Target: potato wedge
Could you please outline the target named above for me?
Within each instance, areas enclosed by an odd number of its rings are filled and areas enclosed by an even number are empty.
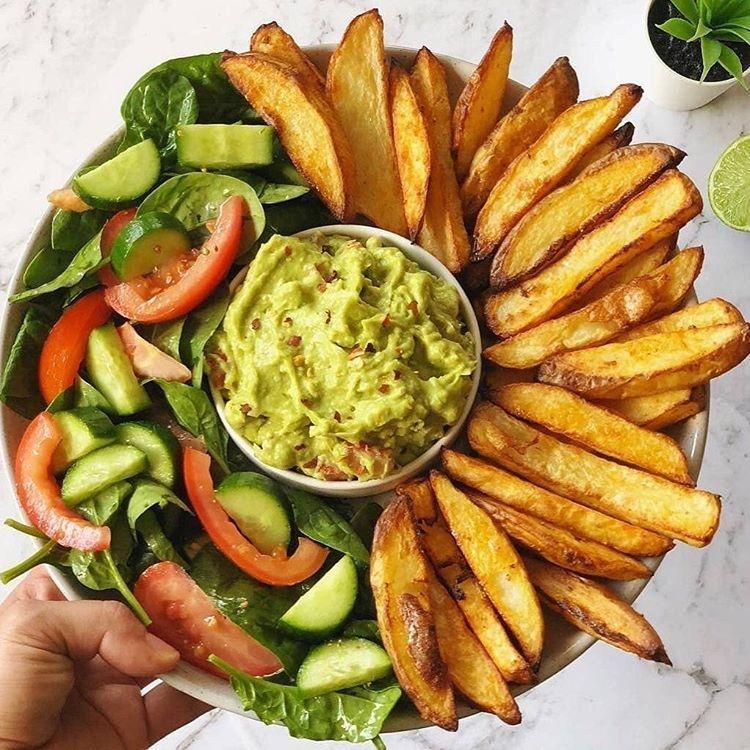
[[[355,201],[357,210],[372,220],[376,226],[403,236],[407,234],[407,228],[395,149],[389,99],[389,70],[385,55],[383,36],[383,22],[377,10],[373,9],[354,18],[348,26],[328,65],[326,86],[328,96],[349,140],[356,165]]]
[[[664,412],[658,417],[647,423],[644,427],[651,430],[661,430],[667,427],[687,419],[705,410],[706,405],[705,401],[705,397],[693,399]]]
[[[491,395],[492,401],[514,416],[541,426],[552,433],[560,434],[572,442],[601,455],[690,486],[696,485],[689,472],[687,459],[677,443],[669,437],[637,426],[565,389],[540,383],[510,385],[494,390]]]
[[[442,473],[433,470],[430,475],[430,481],[441,511],[451,532],[478,580],[519,644],[528,664],[535,669],[539,662],[543,646],[544,622],[536,595],[525,573],[520,557],[506,535],[484,511],[480,509]]]
[[[672,310],[684,299],[700,271],[704,255],[702,248],[691,248],[682,252],[655,270],[614,289],[603,297],[575,311],[547,321],[486,348],[483,353],[485,358],[501,366],[512,368],[527,368],[539,365],[547,359],[562,352],[582,349],[615,339],[636,324]]]
[[[688,487],[600,457],[575,445],[558,440],[516,419],[499,407],[484,402],[474,409],[469,423],[468,436],[472,447],[489,459],[550,490],[613,516],[670,537],[680,539],[695,546],[703,546],[710,541],[718,526],[720,510],[720,500],[718,495]]]
[[[651,625],[627,603],[606,586],[544,562],[531,558],[524,558],[530,577],[540,593],[544,603],[576,627],[585,632],[620,649],[633,653],[642,658],[671,665],[661,640]]]
[[[689,387],[646,396],[615,400],[604,400],[592,402],[623,417],[630,422],[651,429],[655,429],[650,426],[654,421],[659,420],[673,409],[684,405],[690,402],[692,391]]]
[[[281,142],[295,166],[310,184],[336,218],[345,222],[351,221],[355,216],[354,200],[355,176],[352,154],[347,137],[330,105],[315,87],[310,86],[305,78],[288,65],[266,55],[258,53],[225,53],[222,66],[233,84],[268,123],[274,127]]]
[[[453,732],[457,729],[454,697],[446,666],[441,656],[436,634],[435,620],[430,593],[430,569],[422,551],[412,515],[406,500],[396,498],[382,514],[376,526],[371,555],[370,579],[375,601],[380,632],[399,681],[424,719]]]
[[[591,540],[629,555],[644,556],[655,556],[663,554],[673,547],[671,539],[604,514],[537,486],[486,462],[451,450],[443,450],[442,461],[445,470],[453,479],[526,514],[535,516],[559,528],[568,530],[577,537]],[[478,445],[487,440],[483,431],[475,429],[474,437]],[[484,454],[493,448],[488,442],[476,451]]]
[[[611,216],[632,197],[652,182],[665,170],[676,166],[685,156],[684,152],[664,144],[640,144],[620,149],[601,159],[587,169],[576,179],[556,189],[531,208],[507,235],[494,256],[490,276],[492,289],[503,289],[528,278],[560,256],[571,243]]]
[[[300,75],[306,79],[308,85],[316,87],[320,94],[325,96],[326,88],[325,78],[318,69],[299,47],[291,36],[286,32],[275,22],[260,25],[253,34],[250,43],[250,51],[265,54],[290,66]]]
[[[502,107],[511,59],[513,36],[512,28],[506,22],[493,38],[487,51],[467,81],[456,102],[452,120],[452,148],[457,176],[460,181],[467,174],[473,156],[498,121]]]
[[[396,64],[392,64],[390,75],[390,103],[397,162],[404,202],[405,215],[410,238],[415,239],[422,224],[426,206],[431,167],[431,153],[425,121],[417,100],[410,83],[408,74]]]
[[[526,514],[480,493],[468,491],[467,496],[477,505],[491,516],[515,542],[550,562],[581,574],[617,580],[629,580],[649,578],[652,573],[642,562],[591,540],[578,538],[568,531],[555,526],[534,516]]]
[[[475,153],[466,176],[461,186],[461,198],[465,217],[471,221],[476,217],[496,183],[514,160],[537,140],[558,116],[577,101],[579,90],[577,77],[567,57],[560,57],[523,96],[517,104],[500,120]]]
[[[539,369],[539,380],[568,388],[591,398],[619,399],[656,393],[701,385],[739,364],[750,352],[750,324],[734,323],[651,335],[620,343],[612,343],[597,347],[557,355],[546,361]]]
[[[556,316],[573,306],[578,299],[602,279],[661,240],[673,234],[702,210],[702,202],[699,192],[690,179],[676,170],[668,170],[648,187],[629,201],[612,217],[575,242],[566,254],[533,277],[510,289],[499,292],[490,297],[485,309],[488,326],[500,337],[509,336]]]
[[[529,209],[563,182],[586,151],[613,131],[623,116],[632,109],[641,97],[642,89],[632,84],[624,84],[615,89],[611,95],[582,102],[571,107],[560,115],[535,143],[515,159],[495,185],[478,215],[474,231],[473,259],[479,260],[493,253],[516,223]]]
[[[627,121],[612,133],[590,149],[576,165],[571,174],[569,179],[574,179],[582,172],[591,165],[617,149],[630,145],[634,134],[634,125]]]
[[[451,139],[450,105],[445,71],[439,60],[426,48],[422,48],[417,55],[410,76],[410,81],[425,119],[431,155],[431,171],[425,212],[422,226],[418,235],[418,241],[421,246],[444,263],[453,273],[457,273],[469,262],[469,241],[462,215],[457,181],[450,149]]]
[[[410,482],[398,488],[397,492],[409,499],[425,553],[448,591],[454,599],[482,645],[507,682],[527,684],[534,681],[534,674],[511,641],[497,612],[474,575],[452,536],[438,510],[429,480],[424,479]]]

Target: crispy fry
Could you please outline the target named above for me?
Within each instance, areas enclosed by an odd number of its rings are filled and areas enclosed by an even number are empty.
[[[373,9],[354,18],[348,26],[341,41],[330,59],[327,74],[327,90],[328,96],[349,140],[356,165],[356,177],[355,200],[358,211],[371,219],[378,227],[403,235],[407,234],[402,192],[397,166],[388,92],[389,74],[384,48],[382,19],[377,10]]]
[[[453,479],[518,510],[537,517],[582,538],[590,539],[629,555],[644,556],[655,556],[663,554],[673,547],[673,543],[670,539],[604,514],[537,486],[484,461],[449,450],[443,450],[442,460],[445,470]],[[475,429],[474,437],[478,445],[486,440],[483,431]],[[491,450],[491,443],[476,449],[482,454]]]
[[[394,63],[390,72],[390,103],[397,162],[404,201],[404,207],[410,238],[415,239],[422,224],[426,206],[431,167],[431,153],[425,121],[406,72]]]
[[[473,448],[495,462],[552,491],[629,522],[667,536],[680,539],[695,546],[703,546],[710,541],[718,526],[720,507],[720,497],[711,493],[687,487],[633,468],[602,458],[575,445],[560,441],[512,417],[499,407],[484,402],[473,410],[467,434]]]
[[[534,205],[563,182],[586,151],[614,130],[620,120],[640,99],[643,90],[632,84],[620,85],[610,96],[582,102],[571,107],[560,115],[535,143],[515,159],[493,188],[478,216],[474,232],[475,245],[472,258],[479,260],[493,252],[520,218]]]
[[[631,143],[634,133],[634,127],[632,123],[626,122],[618,128],[611,134],[590,149],[576,165],[570,176],[571,180],[575,178],[588,167],[617,149],[627,146]]]
[[[579,90],[577,77],[567,57],[560,57],[523,96],[519,102],[500,120],[476,152],[471,162],[468,173],[461,186],[461,198],[466,219],[473,220],[482,208],[494,186],[512,162],[536,141],[559,115],[577,101]]]
[[[526,213],[505,238],[494,257],[490,276],[493,289],[503,289],[530,277],[562,254],[571,243],[611,216],[632,197],[652,182],[664,171],[679,164],[686,154],[678,149],[664,144],[640,144],[620,149],[601,159],[583,172],[577,179],[554,190]]]
[[[512,288],[495,294],[489,300],[485,309],[488,326],[499,336],[509,336],[556,316],[570,307],[596,283],[661,240],[673,234],[702,209],[702,202],[699,192],[690,179],[676,170],[668,170],[652,184],[625,204],[615,215],[575,242],[568,252],[534,277]]]
[[[536,595],[529,582],[518,554],[506,535],[486,513],[473,504],[465,494],[457,489],[443,473],[432,471],[430,481],[440,508],[455,539],[480,583],[518,642],[529,664],[534,668],[538,665],[543,645],[544,622]]]
[[[474,154],[487,137],[499,118],[503,101],[511,58],[513,35],[512,29],[506,22],[493,38],[487,51],[478,65],[467,81],[455,105],[452,121],[452,148],[457,176],[460,181],[467,173]]]
[[[680,253],[670,261],[645,276],[641,276],[613,290],[600,299],[570,313],[547,321],[487,348],[483,353],[486,358],[499,365],[512,368],[527,368],[539,365],[548,358],[566,351],[578,350],[615,339],[634,325],[660,314],[673,310],[686,296],[701,268],[704,254],[702,248],[691,248]]]
[[[544,562],[531,558],[524,558],[530,577],[542,596],[544,603],[579,629],[618,648],[635,654],[642,658],[666,664],[671,664],[660,638],[651,625],[625,601],[616,596],[614,592],[605,586]]]
[[[474,575],[438,511],[429,480],[424,479],[411,482],[400,487],[397,492],[409,498],[425,552],[445,586],[457,603],[480,642],[507,682],[527,684],[533,681],[534,675],[524,659],[512,643],[498,614]]]
[[[431,171],[424,220],[417,239],[421,246],[443,262],[452,273],[457,273],[467,264],[469,256],[469,242],[462,214],[457,183],[450,148],[451,141],[450,106],[445,71],[438,59],[426,48],[422,48],[417,55],[410,76],[411,84],[425,118],[431,155]]]
[[[557,355],[548,360],[540,367],[538,376],[541,381],[563,386],[592,398],[618,399],[645,395],[700,385],[736,366],[750,353],[750,325],[742,322],[651,335],[620,343],[611,343],[589,349]]]
[[[658,417],[645,424],[644,427],[651,430],[661,430],[669,426],[685,420],[701,412],[705,409],[705,397],[689,401],[664,412]],[[699,391],[702,389],[693,389]]]
[[[644,429],[562,388],[538,383],[510,385],[494,390],[491,395],[492,401],[514,416],[539,425],[551,432],[559,434],[589,450],[683,484],[694,486],[694,481],[689,473],[687,459],[677,443],[667,436]]]
[[[690,401],[692,391],[688,388],[684,388],[652,395],[615,400],[609,400],[593,401],[598,405],[620,415],[632,423],[651,429],[651,423],[661,418],[664,414],[668,414],[672,409],[682,406]]]
[[[457,729],[454,699],[447,669],[439,651],[429,587],[430,569],[422,551],[410,510],[404,498],[394,500],[382,514],[376,526],[372,549],[370,579],[374,595],[380,632],[399,681],[424,719],[452,731]]]
[[[231,81],[266,121],[274,127],[281,142],[295,166],[316,191],[333,215],[343,222],[354,218],[354,163],[347,138],[334,112],[324,97],[291,67],[268,56],[257,53],[225,53],[222,67]]]

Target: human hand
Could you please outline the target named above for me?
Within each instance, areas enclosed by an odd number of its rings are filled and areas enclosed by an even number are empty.
[[[153,680],[155,675],[171,670],[179,661],[178,651],[148,632],[124,604],[112,601],[67,601],[43,569],[34,570],[0,606],[0,749],[15,750],[44,747],[49,750],[141,750],[210,709],[206,705],[162,683],[142,697],[140,688]]]

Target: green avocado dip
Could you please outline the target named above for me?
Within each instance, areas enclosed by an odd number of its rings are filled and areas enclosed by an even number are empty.
[[[274,235],[258,252],[228,308],[224,322],[212,345],[212,382],[223,390],[227,421],[253,444],[258,459],[273,467],[296,468],[316,478],[331,480],[382,478],[420,455],[460,418],[471,386],[471,376],[476,366],[473,341],[461,318],[458,293],[451,285],[419,267],[396,248],[384,246],[375,238],[364,243],[349,237],[320,235],[308,240]]]

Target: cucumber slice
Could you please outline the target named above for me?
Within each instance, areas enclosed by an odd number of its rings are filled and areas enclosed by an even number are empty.
[[[238,472],[227,476],[216,491],[216,498],[244,535],[264,554],[271,554],[280,549],[287,550],[291,540],[291,524],[285,497],[272,480],[265,476],[252,472]]]
[[[98,449],[82,457],[69,468],[64,477],[61,486],[62,498],[68,505],[73,506],[98,493],[111,485],[134,476],[144,471],[147,465],[146,455],[135,447],[113,444]]]
[[[317,582],[290,607],[279,620],[280,627],[290,634],[303,640],[318,641],[326,638],[338,630],[350,615],[355,603],[358,587],[357,569],[352,559],[348,556],[344,556]]]
[[[110,255],[112,268],[120,279],[127,281],[135,277],[144,275],[165,264],[176,257],[190,250],[191,244],[188,234],[180,221],[167,213],[155,211],[142,214],[127,224],[117,236]]]
[[[315,647],[310,651],[300,667],[296,678],[297,686],[305,696],[315,696],[364,684],[387,676],[392,671],[392,665],[387,653],[381,646],[367,639],[354,637],[338,639]]]
[[[110,323],[93,330],[88,339],[86,357],[86,367],[94,386],[112,406],[117,414],[125,416],[130,415],[149,407],[151,403],[150,399],[144,388],[139,384],[114,325]]]
[[[171,432],[164,426],[150,422],[143,421],[120,423],[115,429],[118,443],[136,447],[146,455],[148,466],[145,473],[159,483],[168,487],[174,487],[177,475],[177,459],[179,452],[178,442]]]
[[[178,126],[176,134],[177,159],[180,165],[202,169],[218,169],[265,166],[273,163],[274,135],[274,128],[264,125],[226,124],[187,124]]]
[[[55,413],[54,418],[61,432],[61,440],[53,455],[52,462],[52,469],[55,474],[62,473],[74,462],[92,451],[114,442],[116,438],[114,426],[106,414],[96,408],[88,407],[82,407]]]
[[[74,397],[74,403],[76,407],[94,407],[108,414],[116,414],[111,405],[98,390],[78,375],[75,382]]]
[[[90,206],[103,209],[111,209],[133,202],[152,188],[158,180],[161,169],[161,161],[158,149],[150,138],[132,146],[99,166],[81,173],[73,179],[73,190]]]

